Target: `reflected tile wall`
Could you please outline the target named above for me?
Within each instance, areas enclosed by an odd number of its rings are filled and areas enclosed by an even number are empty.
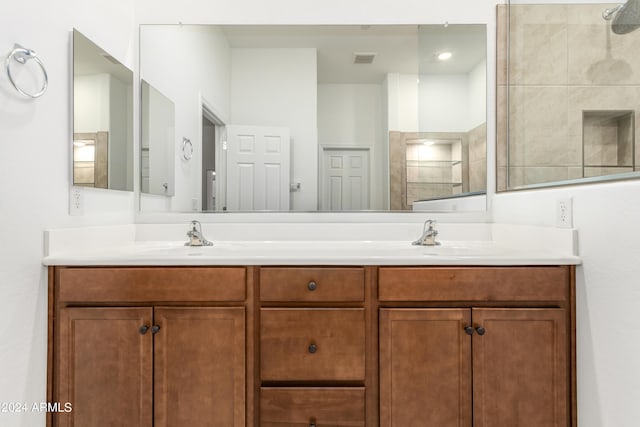
[[[610,31],[610,22],[603,21],[602,12],[614,3],[596,4],[540,4],[499,6],[497,12],[497,62],[497,190],[501,191],[518,186],[593,176],[609,172],[619,174],[619,168],[596,167],[588,170],[584,169],[583,158],[586,154],[589,162],[599,157],[597,165],[610,166],[614,158],[623,158],[623,153],[632,153],[637,166],[640,156],[635,136],[639,131],[637,119],[629,130],[636,149],[625,146],[624,138],[618,137],[619,144],[611,144],[611,129],[593,129],[584,141],[583,111],[616,110],[640,111],[640,57],[637,53],[640,45],[640,30],[624,35],[616,35]],[[590,148],[583,151],[583,141]],[[508,28],[510,32],[509,40],[505,41]],[[509,83],[509,94],[506,89],[507,79]]]
[[[412,210],[412,201],[451,195],[471,191],[486,191],[486,122],[465,133],[453,132],[435,132],[423,133],[391,131],[389,135],[390,175],[390,205],[392,210]],[[460,140],[457,144],[427,146],[411,143],[419,138],[426,139],[437,139]],[[443,164],[411,165],[412,160],[418,161],[426,159],[449,161],[462,159],[462,165]],[[453,184],[462,182],[462,186]]]

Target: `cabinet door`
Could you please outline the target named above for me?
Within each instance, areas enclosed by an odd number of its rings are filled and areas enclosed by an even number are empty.
[[[72,404],[72,412],[56,414],[56,426],[117,426],[152,427],[152,357],[153,345],[150,331],[140,330],[142,325],[151,325],[152,308],[62,308],[57,324],[59,348],[56,377],[58,399],[63,409],[66,402]]]
[[[177,308],[163,307],[155,309],[155,325],[160,327],[154,338],[155,354],[154,413],[155,427],[177,426],[240,427],[245,425],[245,317],[244,308]]]
[[[380,309],[380,427],[471,427],[471,339],[465,332],[465,327],[470,325],[471,313],[469,309]]]
[[[568,383],[569,368],[567,351],[568,345],[566,311],[558,309],[473,309],[473,321],[477,332],[479,327],[485,329],[473,335],[474,427],[508,426],[529,427],[565,427],[569,425],[567,401],[569,394]]]

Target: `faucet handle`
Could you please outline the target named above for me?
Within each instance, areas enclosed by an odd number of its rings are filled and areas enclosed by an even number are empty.
[[[196,220],[192,220],[190,223],[191,231],[196,231],[201,232],[202,229],[201,224],[200,222]]]
[[[425,221],[423,228],[423,233],[427,231],[432,231],[436,233],[437,233],[437,230],[435,230],[435,226],[437,223],[437,221],[429,219]]]

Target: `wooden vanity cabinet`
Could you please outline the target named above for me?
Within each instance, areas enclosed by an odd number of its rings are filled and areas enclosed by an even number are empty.
[[[72,412],[48,413],[48,426],[176,426],[265,427],[283,426],[406,427],[576,427],[575,332],[575,268],[571,266],[449,266],[299,266],[239,267],[50,267],[48,402],[72,403]]]
[[[72,412],[58,413],[50,421],[55,426],[197,426],[244,427],[246,415],[245,396],[245,268],[55,268],[54,306],[53,401],[72,403]]]
[[[379,269],[380,327],[380,427],[445,427],[474,426],[567,427],[572,425],[572,353],[572,267],[446,268],[383,268]]]

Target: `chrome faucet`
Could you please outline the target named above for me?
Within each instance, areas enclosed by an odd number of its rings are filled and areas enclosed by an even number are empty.
[[[202,229],[201,225],[199,221],[193,220],[190,224],[191,229],[187,231],[187,236],[189,239],[189,241],[185,243],[185,246],[211,246],[214,244],[207,240],[202,233]]]
[[[411,243],[413,245],[430,246],[435,246],[440,245],[440,242],[436,241],[436,236],[438,235],[438,231],[435,228],[436,221],[432,220],[426,220],[424,224],[423,231],[421,237],[417,240]]]

